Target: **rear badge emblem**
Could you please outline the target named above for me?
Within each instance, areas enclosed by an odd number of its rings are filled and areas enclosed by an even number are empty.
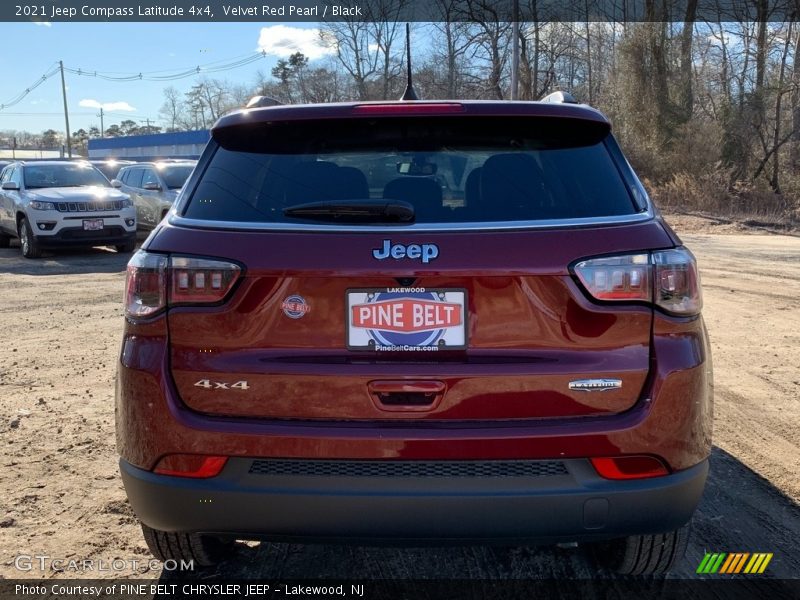
[[[391,240],[384,239],[381,248],[372,249],[372,254],[375,259],[380,260],[391,258],[397,260],[404,259],[419,260],[426,265],[439,256],[439,247],[435,244],[408,244],[410,245],[396,244],[392,245]]]
[[[311,308],[303,297],[299,295],[291,295],[282,302],[281,307],[285,315],[293,319],[300,319],[311,310]]]
[[[584,379],[569,382],[569,389],[579,391],[605,391],[613,389],[618,389],[622,387],[622,381],[618,379]]]

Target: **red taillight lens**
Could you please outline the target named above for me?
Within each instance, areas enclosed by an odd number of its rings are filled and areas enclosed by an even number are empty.
[[[655,284],[654,297],[655,303],[663,309],[673,314],[696,314],[702,309],[702,296],[699,277],[695,258],[687,248],[677,248],[670,250],[653,252],[652,256],[655,270],[654,277]]]
[[[637,479],[656,477],[668,475],[669,471],[659,459],[649,456],[621,456],[617,457],[596,457],[590,459],[596,471],[601,477],[614,480]]]
[[[147,318],[166,307],[166,278],[167,256],[139,251],[130,260],[127,267],[127,272],[125,296],[125,312],[127,316],[139,318]]]
[[[227,457],[221,456],[214,456],[183,454],[174,454],[165,456],[161,459],[155,468],[153,472],[163,475],[197,478],[207,478],[215,476],[220,473],[227,461]]]
[[[668,250],[583,260],[575,265],[574,272],[590,295],[596,299],[606,301],[641,301],[652,302],[665,311],[680,316],[698,314],[702,306],[702,299],[696,263],[693,255],[685,247]]]
[[[222,301],[238,279],[241,269],[238,265],[224,261],[183,257],[170,257],[170,286],[169,301],[170,305],[174,304],[197,303],[212,303]]]
[[[146,318],[154,315],[168,306],[183,304],[203,304],[223,301],[235,284],[241,273],[241,267],[228,261],[163,255],[139,251],[133,256],[128,265],[125,298],[125,316],[136,318]]]
[[[593,297],[602,300],[637,300],[650,301],[652,297],[650,281],[650,267],[648,254],[637,254],[599,258],[582,261],[575,266],[575,271],[582,283]]]
[[[380,104],[363,104],[357,105],[352,108],[352,114],[357,115],[397,115],[461,113],[465,110],[463,105],[458,103],[426,103],[406,102],[404,103]]]

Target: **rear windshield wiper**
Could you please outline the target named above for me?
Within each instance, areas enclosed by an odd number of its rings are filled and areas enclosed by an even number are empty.
[[[295,205],[283,209],[283,214],[288,217],[295,217],[308,219],[375,223],[373,222],[409,223],[414,221],[415,214],[413,205],[407,202],[399,200],[375,199],[360,199],[355,200],[321,201]]]

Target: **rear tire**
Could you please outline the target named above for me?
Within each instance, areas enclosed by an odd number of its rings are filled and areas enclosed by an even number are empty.
[[[689,540],[690,524],[675,531],[652,535],[638,535],[596,544],[593,548],[595,560],[600,566],[624,575],[632,575],[649,576],[665,574],[683,558]]]
[[[25,258],[33,259],[40,258],[43,253],[38,243],[26,218],[21,216],[18,226],[18,231],[22,253]]]
[[[131,241],[123,244],[116,245],[115,247],[118,253],[132,253],[135,248],[135,241]]]
[[[224,541],[215,537],[196,533],[168,532],[153,529],[143,524],[141,524],[145,541],[153,556],[163,562],[174,559],[179,565],[181,561],[192,561],[196,567],[209,567],[214,566],[230,556],[233,551],[233,541]]]

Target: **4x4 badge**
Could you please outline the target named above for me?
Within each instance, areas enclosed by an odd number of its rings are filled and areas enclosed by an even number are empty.
[[[379,260],[383,260],[390,257],[397,260],[405,258],[415,260],[419,259],[426,264],[438,257],[439,251],[437,244],[408,244],[410,245],[396,244],[392,245],[391,240],[385,239],[381,248],[373,249],[372,253],[374,258]]]

